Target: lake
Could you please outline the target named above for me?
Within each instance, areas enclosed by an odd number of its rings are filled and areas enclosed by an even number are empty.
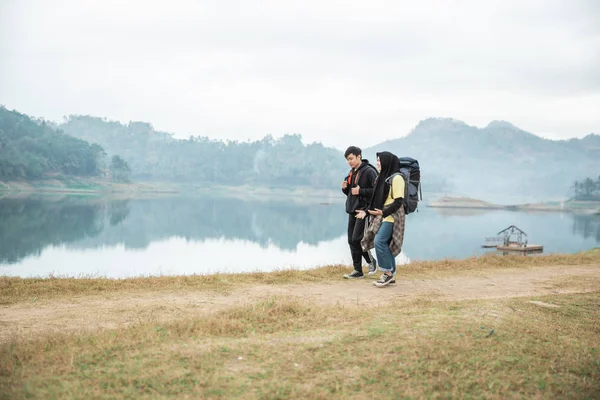
[[[346,237],[346,216],[342,200],[333,204],[279,200],[243,200],[234,198],[197,196],[183,197],[159,197],[124,200],[85,196],[35,196],[27,198],[0,198],[0,275],[27,277],[70,276],[103,276],[116,278],[155,275],[181,275],[229,272],[266,271],[289,268],[305,269],[332,264],[351,264]],[[551,212],[529,213],[508,211],[434,209],[422,205],[417,213],[408,215],[403,253],[397,258],[398,264],[418,260],[435,260],[480,255],[490,251],[480,248],[486,238],[511,225],[516,225],[528,234],[529,244],[544,244],[544,253],[571,253],[600,246],[600,216]]]

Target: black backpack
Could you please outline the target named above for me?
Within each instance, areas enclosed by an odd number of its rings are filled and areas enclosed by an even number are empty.
[[[400,175],[403,177],[405,184],[405,191],[403,199],[404,201],[404,209],[406,214],[409,214],[417,210],[419,201],[422,200],[422,194],[420,180],[420,168],[417,160],[409,157],[399,157],[400,165],[399,173],[395,173],[386,179],[386,183],[390,186],[390,190],[392,190],[391,182],[396,175]],[[394,197],[392,191],[391,196]]]

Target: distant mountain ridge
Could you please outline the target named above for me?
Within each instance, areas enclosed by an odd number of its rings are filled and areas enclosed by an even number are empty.
[[[377,151],[388,150],[400,156],[409,156],[420,160],[425,188],[429,176],[438,184],[441,179],[444,190],[492,201],[512,195],[535,198],[547,197],[558,198],[568,196],[573,182],[587,177],[600,175],[600,136],[592,133],[581,139],[555,140],[544,139],[521,129],[506,121],[492,121],[484,128],[477,128],[455,119],[431,118],[422,121],[405,137],[384,142],[364,150],[365,155],[374,159]]]
[[[57,155],[69,155],[62,169],[88,165],[72,158],[76,155],[85,154],[95,175],[100,168],[102,158],[117,154],[123,156],[132,168],[133,180],[141,181],[188,182],[237,186],[246,185],[269,187],[308,186],[336,189],[348,170],[342,150],[324,146],[318,143],[303,145],[300,135],[286,135],[278,139],[268,136],[252,142],[225,141],[191,136],[187,139],[175,139],[171,133],[156,130],[148,122],[130,122],[126,124],[90,116],[71,116],[59,125],[2,108],[0,136],[0,166],[6,176],[24,179],[56,171],[61,162]],[[388,150],[398,155],[416,157],[421,164],[424,191],[472,197],[500,204],[558,199],[563,199],[572,194],[572,185],[577,180],[600,176],[600,135],[590,134],[581,139],[555,140],[544,139],[505,121],[492,121],[483,128],[471,126],[462,121],[448,118],[430,118],[419,122],[407,136],[387,141],[363,150],[363,155],[375,164],[375,151]],[[52,137],[54,147],[40,146],[42,138]],[[31,153],[18,151],[20,145]],[[28,138],[21,132],[26,125]],[[69,136],[77,137],[80,141],[70,140]],[[87,174],[76,169],[75,174]],[[347,144],[361,146],[361,142]]]

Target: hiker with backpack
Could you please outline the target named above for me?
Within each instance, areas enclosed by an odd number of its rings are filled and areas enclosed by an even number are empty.
[[[348,175],[346,176],[341,185],[342,191],[347,197],[345,206],[348,217],[348,230],[347,228],[348,239],[354,270],[349,274],[345,274],[343,278],[350,279],[363,278],[364,274],[362,270],[362,257],[369,265],[369,275],[375,274],[377,266],[376,262],[369,251],[363,251],[361,247],[361,242],[365,229],[366,220],[356,218],[357,211],[366,209],[368,201],[372,197],[373,193],[374,184],[377,178],[377,169],[366,160],[362,160],[362,153],[361,149],[355,146],[349,146],[344,155],[351,169]]]
[[[355,217],[362,220],[369,216],[370,223],[361,243],[362,249],[366,251],[375,248],[379,268],[383,273],[378,281],[374,282],[375,287],[382,287],[395,284],[396,261],[395,257],[400,254],[403,242],[406,214],[405,210],[406,204],[405,200],[407,187],[405,183],[405,178],[401,172],[401,163],[397,156],[389,152],[381,152],[376,154],[379,173],[367,211],[359,211]]]

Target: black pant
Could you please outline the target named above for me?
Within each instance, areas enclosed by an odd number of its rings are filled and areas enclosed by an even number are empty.
[[[350,248],[354,269],[362,273],[362,266],[361,257],[365,257],[364,258],[368,264],[372,262],[370,254],[367,252],[363,252],[360,243],[363,237],[366,220],[356,218],[354,214],[348,214],[348,241]]]

